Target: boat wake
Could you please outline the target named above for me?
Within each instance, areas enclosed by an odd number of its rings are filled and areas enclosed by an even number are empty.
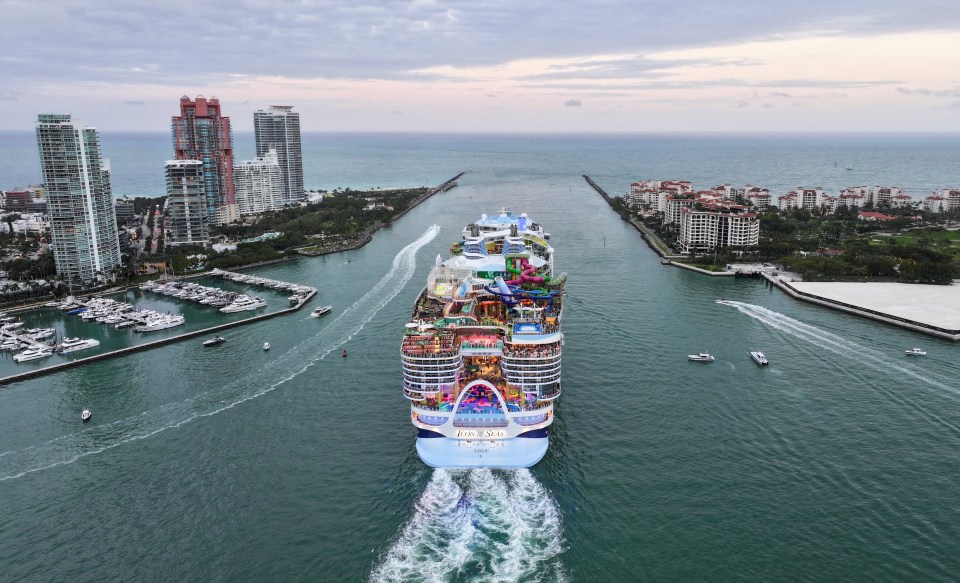
[[[560,514],[552,497],[528,470],[437,470],[433,471],[432,478],[418,500],[413,514],[371,573],[370,579],[372,583],[465,581],[502,582],[567,582],[559,558],[563,545]]]
[[[0,453],[0,481],[15,479],[39,471],[71,463],[90,455],[101,453],[127,443],[145,439],[164,431],[219,413],[271,392],[298,376],[348,342],[399,293],[415,272],[417,251],[432,241],[439,232],[439,226],[433,225],[416,240],[400,250],[394,258],[390,270],[364,295],[322,329],[251,374],[214,390],[204,392],[179,402],[165,404],[157,409],[59,437],[34,446]],[[276,371],[283,371],[279,379]]]
[[[955,395],[960,395],[955,385],[948,378],[939,379],[922,368],[905,363],[892,362],[889,354],[857,344],[849,339],[795,319],[764,307],[725,299],[725,304],[737,308],[740,312],[773,328],[839,355],[863,362],[877,369],[897,372],[934,387],[942,389]]]

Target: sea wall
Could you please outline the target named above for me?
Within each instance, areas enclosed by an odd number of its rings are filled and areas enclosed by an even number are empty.
[[[806,301],[889,324],[934,336],[954,341],[960,341],[960,330],[952,330],[885,313],[801,291],[797,289],[779,277],[764,273],[762,277],[795,299]]]

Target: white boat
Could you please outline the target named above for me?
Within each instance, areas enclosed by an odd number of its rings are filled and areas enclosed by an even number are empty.
[[[48,357],[52,356],[53,352],[49,347],[43,346],[39,346],[27,349],[13,356],[15,361],[19,363]]]
[[[757,364],[762,365],[769,365],[769,362],[765,356],[763,352],[758,351],[749,352],[751,357]]]
[[[243,311],[253,310],[261,308],[267,305],[265,300],[259,297],[252,298],[245,295],[241,295],[230,304],[220,308],[220,312],[225,313],[233,313]]]
[[[694,355],[688,355],[688,360],[692,361],[703,362],[713,362],[715,359],[715,357],[711,355],[706,351],[704,351]]]
[[[918,347],[915,347],[904,351],[906,355],[912,355],[921,356],[926,355],[926,351],[925,351]]]
[[[206,347],[208,346],[212,346],[220,344],[226,341],[225,337],[217,336],[204,341],[203,341],[202,345]]]
[[[269,342],[265,342],[263,345],[263,349],[264,351],[268,351],[270,348],[270,344]]]
[[[319,306],[312,311],[311,316],[315,318],[322,316],[328,313],[332,310],[332,306]]]
[[[176,315],[163,315],[147,321],[146,323],[136,326],[132,329],[136,332],[148,332],[166,329],[184,324],[185,320],[184,316],[178,314]]]
[[[58,348],[61,353],[67,353],[94,347],[99,346],[100,342],[95,339],[64,338]]]
[[[81,414],[81,419],[84,423],[85,422],[89,421],[92,416],[92,412],[88,409],[84,409]]]

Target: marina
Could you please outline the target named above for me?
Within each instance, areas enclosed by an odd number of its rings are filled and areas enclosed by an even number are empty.
[[[202,289],[213,289],[190,281],[170,280],[128,290],[118,299],[115,294],[82,298],[72,297],[32,309],[18,311],[16,317],[34,322],[43,320],[69,318],[61,326],[76,336],[68,336],[60,331],[62,341],[37,339],[17,331],[24,326],[23,322],[10,320],[0,328],[0,347],[26,349],[10,358],[16,369],[9,369],[0,358],[1,385],[94,362],[211,334],[239,326],[296,312],[316,295],[317,288],[284,282],[271,287],[274,304],[281,304],[281,293],[293,291],[297,300],[277,309],[250,316],[246,310],[221,313],[217,307],[198,302],[196,297],[169,295],[162,290],[176,290],[177,294],[189,290],[195,294]],[[189,302],[197,307],[195,316],[204,320],[202,327],[189,326],[187,317],[181,313],[172,313],[176,306],[163,299],[161,304],[173,309],[138,308],[124,297],[140,303],[146,298],[135,294],[155,293],[172,298],[174,302]],[[43,334],[46,339],[59,333],[55,328],[29,328],[33,334]],[[215,290],[220,297],[233,301],[244,294],[238,291]],[[188,328],[184,332],[153,338],[164,331],[178,327]],[[217,323],[210,318],[221,318],[232,317],[227,323]],[[108,339],[111,348],[102,351],[102,342]],[[88,350],[93,352],[76,358],[72,355]],[[268,302],[262,299],[257,308],[267,308]],[[21,369],[28,364],[42,365],[31,369]],[[241,286],[253,283],[249,281],[237,281]],[[87,333],[76,334],[84,326]],[[210,273],[215,277],[221,277],[220,273]],[[89,338],[99,333],[100,338]]]

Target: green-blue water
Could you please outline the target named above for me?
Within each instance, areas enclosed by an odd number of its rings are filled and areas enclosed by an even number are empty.
[[[318,286],[317,304],[333,304],[335,312],[317,321],[306,311],[229,331],[223,346],[205,349],[193,340],[0,388],[0,579],[7,581],[492,581],[951,581],[960,576],[960,457],[959,346],[792,300],[759,282],[705,277],[661,265],[638,237],[579,176],[586,172],[611,192],[622,192],[633,178],[687,178],[661,154],[645,161],[637,147],[584,140],[581,155],[567,142],[545,153],[525,139],[503,139],[496,148],[460,146],[456,167],[429,166],[433,184],[467,169],[458,188],[431,198],[357,251],[260,268],[256,274]],[[445,253],[466,222],[505,205],[544,224],[557,251],[557,268],[568,272],[563,387],[547,457],[531,471],[431,471],[417,459],[397,353],[402,330],[435,256]],[[924,150],[900,144],[911,155],[879,157],[889,175],[909,175]],[[750,180],[753,158],[743,155],[735,173],[710,182]],[[949,183],[951,169],[928,162],[924,181]],[[716,163],[707,151],[685,157],[691,174]],[[718,357],[713,364],[690,363],[685,356],[706,348]],[[907,360],[902,349],[917,345],[928,350],[927,358]],[[772,365],[757,368],[747,353],[760,348]],[[89,425],[78,422],[83,406],[95,411]],[[955,138],[942,144],[954,157],[959,149]],[[733,307],[714,303],[720,296],[736,301]],[[813,164],[811,155],[790,165]]]

